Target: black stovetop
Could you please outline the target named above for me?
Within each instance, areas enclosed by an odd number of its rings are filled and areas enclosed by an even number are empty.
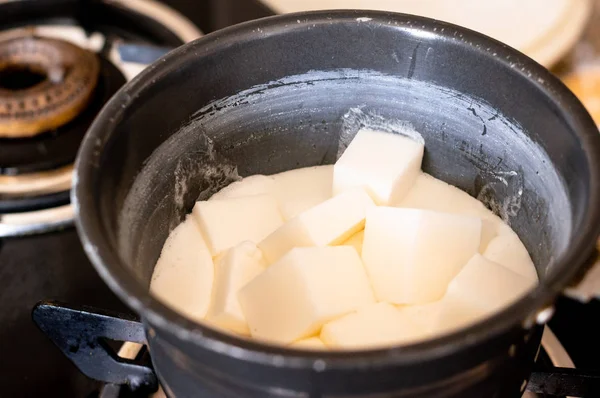
[[[120,311],[128,311],[100,279],[86,257],[74,229],[70,228],[61,232],[4,241],[0,243],[0,317],[0,397],[83,397],[99,388],[100,384],[89,380],[79,372],[32,322],[30,313],[34,305],[40,300],[51,299]]]

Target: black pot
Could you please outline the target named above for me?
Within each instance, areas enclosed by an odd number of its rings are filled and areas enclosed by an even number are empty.
[[[107,284],[143,318],[155,368],[165,390],[172,397],[517,397],[524,388],[540,341],[540,324],[547,320],[551,304],[579,272],[592,251],[600,230],[600,140],[596,127],[578,100],[544,68],[507,46],[465,29],[419,17],[377,12],[338,11],[288,15],[264,19],[219,31],[178,49],[152,65],[111,100],[90,129],[78,156],[72,202],[76,206],[78,228],[89,257]],[[238,175],[269,174],[300,167],[335,162],[337,154],[361,125],[391,130],[408,124],[424,136],[427,147],[422,169],[500,209],[527,246],[537,266],[541,284],[526,297],[490,319],[454,334],[411,346],[361,352],[313,353],[259,344],[220,333],[182,317],[149,295],[147,286],[167,233],[190,211],[196,199],[204,199]]]

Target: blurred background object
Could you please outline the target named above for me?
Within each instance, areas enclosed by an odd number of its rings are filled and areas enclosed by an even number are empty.
[[[590,66],[589,68],[576,72],[564,77],[564,82],[578,97],[584,104],[598,125],[600,125],[600,68]]]
[[[586,107],[596,122],[600,127],[600,1],[595,0],[592,15],[583,34],[570,51],[552,70],[563,79],[565,83],[578,97]]]
[[[592,9],[592,0],[513,0],[493,1],[471,0],[260,0],[265,4],[278,13],[285,13],[310,10],[337,9],[370,9],[405,13],[423,16],[463,26],[487,35],[523,52],[546,67],[552,66],[567,52],[577,40],[585,27]]]

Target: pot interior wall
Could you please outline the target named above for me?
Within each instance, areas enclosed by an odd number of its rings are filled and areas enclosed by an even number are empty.
[[[586,179],[591,178],[574,131],[559,104],[551,100],[543,90],[544,82],[527,79],[527,65],[504,63],[472,41],[469,45],[450,33],[442,37],[432,31],[410,29],[392,24],[374,27],[356,20],[336,24],[320,23],[310,29],[289,25],[265,28],[261,35],[240,34],[234,42],[220,43],[210,37],[179,51],[179,57],[169,72],[126,94],[135,99],[117,117],[118,125],[111,135],[99,166],[103,171],[96,186],[105,226],[121,256],[141,282],[148,285],[153,267],[168,234],[191,209],[195,200],[204,199],[238,177],[259,173],[269,174],[300,167],[333,163],[360,127],[371,127],[399,133],[415,130],[425,138],[426,148],[423,170],[478,197],[509,221],[530,251],[542,278],[551,270],[552,260],[567,247],[571,234],[583,220],[587,196]]]

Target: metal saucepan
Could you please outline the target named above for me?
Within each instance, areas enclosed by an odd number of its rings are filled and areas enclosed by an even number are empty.
[[[78,156],[72,200],[77,212],[77,225],[87,253],[105,282],[142,317],[155,368],[165,390],[171,397],[517,397],[524,388],[540,343],[541,324],[549,318],[551,305],[588,263],[600,231],[600,139],[596,126],[578,100],[547,70],[513,49],[472,31],[424,18],[383,12],[330,11],[273,17],[227,28],[178,49],[156,62],[114,96],[92,125]],[[229,336],[183,318],[147,293],[152,271],[168,232],[189,212],[196,200],[205,198],[237,177],[258,173],[269,174],[299,167],[331,163],[362,125],[390,130],[407,124],[422,134],[427,142],[423,170],[476,196],[500,212],[521,237],[537,265],[541,284],[518,302],[489,319],[448,336],[410,346],[361,352],[313,353],[265,345]]]

